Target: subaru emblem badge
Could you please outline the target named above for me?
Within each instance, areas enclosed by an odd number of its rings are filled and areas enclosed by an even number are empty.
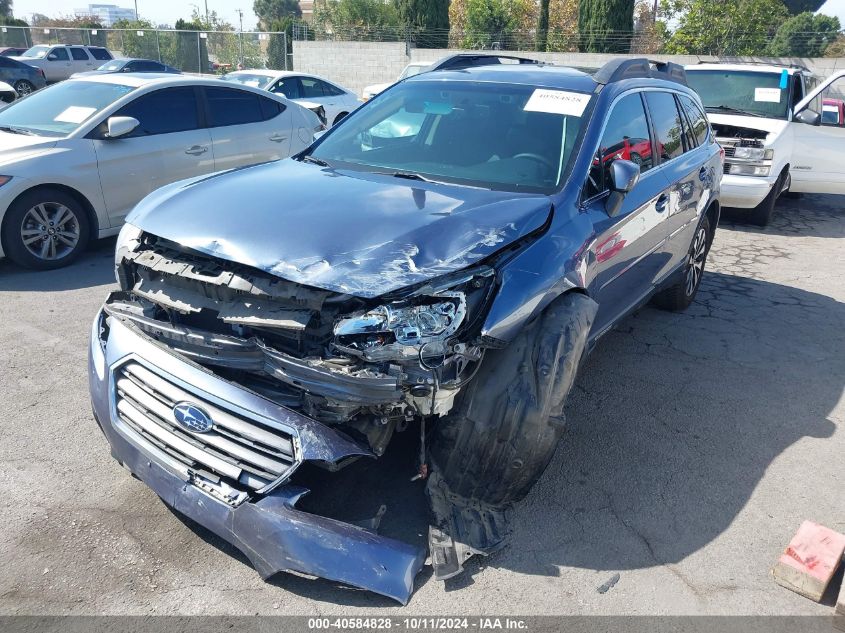
[[[205,433],[212,430],[213,424],[211,417],[203,410],[196,405],[189,402],[179,402],[172,409],[177,424],[184,429],[193,433]]]

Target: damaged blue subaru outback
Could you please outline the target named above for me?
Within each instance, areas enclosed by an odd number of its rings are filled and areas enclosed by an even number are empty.
[[[239,548],[264,578],[285,570],[365,588],[406,604],[427,555],[423,547],[378,533],[375,521],[365,526],[314,511],[302,498],[310,490],[301,473],[319,468],[328,482],[343,480],[345,469],[362,460],[383,459],[400,431],[422,439],[399,478],[416,473],[430,508],[428,543],[435,579],[458,575],[468,557],[492,552],[507,543],[509,510],[535,483],[549,462],[564,428],[563,406],[583,357],[600,336],[649,299],[666,309],[683,310],[696,296],[719,217],[719,189],[723,159],[697,95],[687,87],[682,67],[639,59],[613,60],[593,74],[541,64],[501,64],[428,72],[402,81],[368,102],[295,157],[170,184],[142,200],[117,238],[116,269],[120,290],[110,294],[92,326],[89,368],[93,412],[111,447],[111,455],[173,508]]]

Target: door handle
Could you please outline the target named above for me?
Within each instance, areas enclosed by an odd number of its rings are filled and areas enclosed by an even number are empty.
[[[281,142],[287,140],[287,135],[275,134],[269,137],[269,141],[270,140],[274,142]]]
[[[661,214],[666,208],[669,197],[665,194],[661,194],[658,198],[655,205],[656,211]]]
[[[203,146],[195,145],[185,150],[185,154],[196,155],[200,155],[208,151],[208,146]]]

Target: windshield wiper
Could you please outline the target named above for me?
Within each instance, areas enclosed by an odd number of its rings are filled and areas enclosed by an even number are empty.
[[[10,126],[0,126],[0,131],[17,134],[34,136],[36,134],[32,131],[25,128]]]
[[[763,116],[763,115],[745,110],[740,109],[732,107],[725,105],[717,105],[715,106],[706,106],[705,108],[707,111],[714,110],[726,112],[730,112],[748,116],[759,117]]]
[[[304,162],[308,162],[324,167],[329,167],[329,163],[321,159],[313,157],[312,155],[302,155],[299,160]]]
[[[438,182],[425,177],[420,174],[412,172],[404,172],[398,171],[391,174],[394,177],[420,181],[429,183]]]

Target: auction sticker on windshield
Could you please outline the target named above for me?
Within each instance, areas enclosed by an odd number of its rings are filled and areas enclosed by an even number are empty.
[[[535,89],[524,107],[525,111],[541,112],[581,117],[592,95],[582,93],[544,89]]]
[[[781,88],[765,88],[757,87],[755,90],[754,100],[757,102],[764,102],[779,103],[781,98]]]
[[[54,121],[75,124],[81,123],[93,114],[98,109],[93,107],[74,106],[70,106],[60,113],[54,118]]]

